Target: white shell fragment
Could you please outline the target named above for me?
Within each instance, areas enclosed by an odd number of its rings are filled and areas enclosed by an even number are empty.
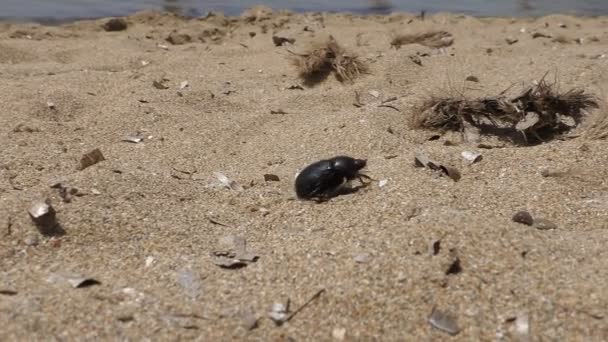
[[[369,94],[375,98],[377,98],[381,95],[380,94],[377,90],[371,90],[370,89]]]
[[[37,220],[43,218],[44,216],[52,214],[54,210],[50,204],[45,202],[39,201],[34,203],[33,204],[29,209],[28,212],[32,218],[32,219]]]
[[[530,341],[530,327],[528,314],[525,313],[518,315],[515,321],[515,336],[516,334],[518,340],[522,342],[526,341],[524,342]]]
[[[380,180],[378,184],[379,187],[381,188],[387,185],[388,181],[387,179],[382,179],[384,180]]]
[[[179,86],[179,89],[183,89],[187,87],[189,87],[189,83],[186,79],[185,81],[182,81]]]
[[[280,325],[284,323],[289,317],[289,301],[287,301],[287,304],[277,303],[273,303],[273,304],[269,313],[269,317],[276,323],[274,324]]]
[[[122,140],[124,142],[128,142],[137,144],[138,143],[142,142],[144,139],[144,137],[139,134],[133,134],[125,136]]]
[[[484,158],[483,157],[480,153],[472,151],[463,151],[461,154],[464,159],[466,160],[471,164],[476,163],[482,160]]]
[[[228,178],[227,176],[222,173],[218,172],[213,173],[217,180],[225,187],[232,190],[237,191],[239,192],[244,190],[244,188],[240,185],[234,181]]]
[[[428,321],[431,325],[433,327],[439,330],[447,333],[451,335],[455,335],[460,332],[460,328],[457,323],[456,319],[451,315],[447,313],[442,312],[438,310],[434,309],[429,318]]]

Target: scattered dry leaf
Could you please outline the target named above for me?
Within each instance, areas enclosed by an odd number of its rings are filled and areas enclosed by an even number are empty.
[[[455,181],[459,181],[461,177],[460,172],[455,168],[448,166],[443,165],[431,159],[422,152],[417,152],[415,156],[415,167],[423,167],[428,168],[434,171],[440,171]]]

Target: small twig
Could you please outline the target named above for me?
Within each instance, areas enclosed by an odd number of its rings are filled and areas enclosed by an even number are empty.
[[[7,230],[5,236],[10,236],[12,233],[12,217],[9,216],[8,219],[7,226]]]
[[[206,218],[213,224],[222,226],[227,227],[229,227],[230,226],[217,220],[207,215]]]
[[[318,291],[306,302],[288,316],[285,320],[285,322],[289,321],[297,314],[301,311],[307,306],[315,300],[320,297],[321,294],[325,292],[325,289],[323,288]]]
[[[359,108],[364,106],[360,99],[360,95],[358,91],[355,91],[355,103],[353,103],[354,106]]]
[[[395,97],[391,97],[387,99],[382,101],[381,104],[386,104],[386,103],[395,101],[399,98]]]
[[[399,112],[401,111],[397,108],[391,105],[383,104],[382,104],[377,107],[384,107],[393,109]]]

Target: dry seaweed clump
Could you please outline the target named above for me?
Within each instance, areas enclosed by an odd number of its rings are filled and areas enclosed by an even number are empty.
[[[494,97],[476,98],[471,99],[464,96],[454,97],[447,97],[431,96],[413,108],[411,123],[414,128],[453,130],[464,131],[470,127],[474,127],[483,133],[499,135],[506,138],[523,137],[525,143],[532,141],[540,142],[560,136],[570,131],[581,123],[589,108],[598,108],[598,103],[595,97],[581,89],[571,89],[565,92],[559,92],[554,85],[544,79],[513,97],[508,97],[502,93]]]
[[[595,140],[599,140],[608,139],[608,101],[602,101],[600,105],[596,115],[593,119],[590,126],[585,130],[584,135],[587,139]]]
[[[307,53],[301,54],[294,54],[292,58],[292,62],[297,69],[301,78],[310,84],[315,84],[323,80],[333,71],[340,82],[352,82],[363,73],[367,72],[367,65],[356,55],[348,52],[338,44],[332,36],[324,43],[313,46]]]

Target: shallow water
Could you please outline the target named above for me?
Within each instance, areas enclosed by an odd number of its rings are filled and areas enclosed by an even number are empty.
[[[144,9],[164,9],[194,16],[202,15],[209,11],[220,11],[233,16],[256,4],[262,4],[278,9],[289,9],[297,11],[347,11],[359,13],[369,13],[375,10],[371,8],[372,0],[309,0],[305,1],[301,0],[0,0],[0,18],[15,20],[30,19],[42,21],[59,21],[75,19],[125,15]],[[608,15],[608,0],[388,0],[392,7],[379,10],[383,12],[395,11],[418,12],[424,10],[430,13],[441,11],[457,12],[478,16],[536,16],[557,13],[588,15]]]

